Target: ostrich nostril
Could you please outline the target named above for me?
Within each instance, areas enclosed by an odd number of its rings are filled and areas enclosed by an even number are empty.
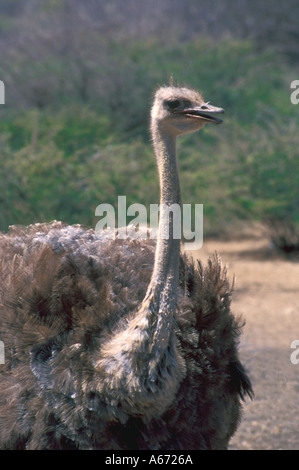
[[[202,106],[201,107],[202,110],[207,110],[208,108],[208,107],[204,105]]]

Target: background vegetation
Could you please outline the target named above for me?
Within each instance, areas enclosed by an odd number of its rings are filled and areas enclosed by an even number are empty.
[[[237,221],[263,221],[281,232],[285,226],[292,234],[293,244],[299,240],[299,162],[299,107],[290,103],[290,82],[299,78],[299,16],[298,1],[281,2],[249,0],[196,1],[166,0],[128,1],[78,0],[2,0],[0,8],[0,78],[6,85],[6,105],[0,107],[0,230],[6,230],[10,224],[25,224],[56,219],[71,223],[81,223],[94,227],[97,221],[94,214],[97,205],[104,202],[116,205],[118,195],[126,195],[128,205],[134,202],[146,204],[158,203],[158,183],[148,128],[152,95],[158,85],[167,84],[172,75],[176,83],[202,89],[207,100],[226,109],[223,126],[208,126],[200,133],[179,139],[183,201],[187,203],[204,203],[204,236],[230,233]]]

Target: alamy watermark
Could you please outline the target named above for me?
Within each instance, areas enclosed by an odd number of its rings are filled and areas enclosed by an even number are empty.
[[[290,346],[292,350],[293,348],[294,350],[290,356],[290,360],[293,365],[295,365],[299,364],[299,340],[293,340]]]
[[[4,342],[2,341],[0,341],[0,364],[4,364],[5,362],[5,353]]]
[[[159,221],[159,215],[163,214],[163,220],[169,220],[161,228],[162,239],[183,239],[185,250],[197,250],[201,248],[203,241],[203,204],[183,204],[182,207],[178,204],[166,205],[168,204],[150,204],[149,213],[144,205],[137,203],[132,204],[127,208],[126,196],[118,196],[118,200],[117,221],[116,218],[116,212],[114,208],[111,204],[105,203],[98,205],[95,211],[95,215],[101,217],[100,221],[96,224],[95,231],[98,236],[102,237],[104,233],[107,238],[112,238],[125,239],[129,236],[138,239],[157,239],[157,232]],[[169,233],[169,226],[173,227],[172,233]],[[133,217],[133,219],[128,222],[127,217]],[[116,236],[116,226],[118,227]]]
[[[5,104],[5,89],[4,82],[0,80],[0,104]]]
[[[293,80],[291,83],[290,88],[295,90],[291,93],[290,99],[292,104],[297,105],[295,104],[299,104],[299,80]]]

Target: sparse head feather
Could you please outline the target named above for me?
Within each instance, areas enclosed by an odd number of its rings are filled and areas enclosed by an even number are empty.
[[[184,87],[168,86],[162,86],[156,91],[155,96],[155,101],[159,100],[183,99],[181,98],[188,100],[192,102],[203,102],[204,100],[203,96],[197,91],[189,88]]]

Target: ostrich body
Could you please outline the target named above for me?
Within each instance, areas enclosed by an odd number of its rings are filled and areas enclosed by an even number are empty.
[[[151,129],[160,178],[161,198],[161,211],[157,243],[152,240],[102,238],[80,226],[68,226],[61,223],[37,224],[24,228],[16,227],[0,237],[1,264],[0,269],[0,338],[5,344],[5,364],[0,366],[0,448],[8,449],[225,449],[240,420],[241,401],[246,394],[251,395],[251,385],[238,358],[237,345],[241,325],[230,312],[231,287],[218,257],[214,255],[205,268],[192,262],[180,253],[180,241],[173,236],[173,220],[165,208],[181,202],[176,157],[176,140],[179,135],[196,131],[208,122],[221,123],[215,114],[223,111],[204,102],[200,94],[187,88],[162,87],[156,93],[151,115]],[[169,229],[169,239],[162,238],[165,228]]]

